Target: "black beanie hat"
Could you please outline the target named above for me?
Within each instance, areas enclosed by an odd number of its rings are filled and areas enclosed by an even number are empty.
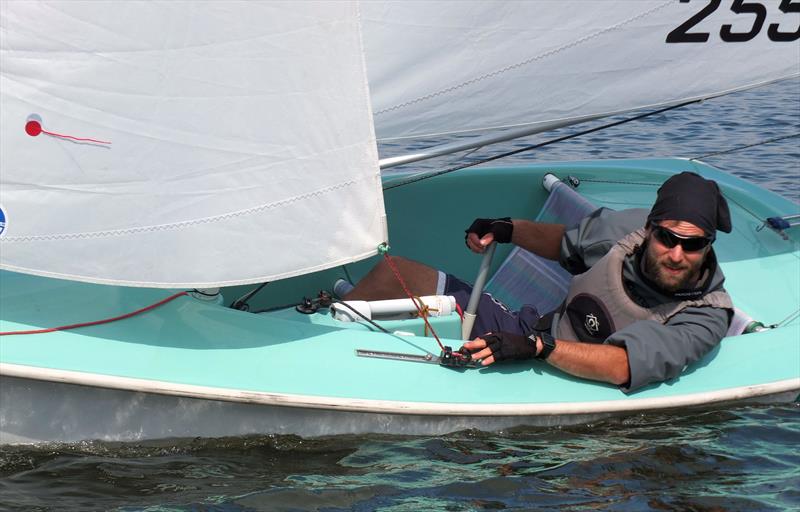
[[[686,171],[672,176],[659,188],[656,200],[647,219],[648,223],[664,220],[672,220],[689,222],[704,230],[707,235],[714,236],[716,229],[730,234],[732,228],[730,214],[727,202],[722,195],[716,182],[702,177],[695,173]]]

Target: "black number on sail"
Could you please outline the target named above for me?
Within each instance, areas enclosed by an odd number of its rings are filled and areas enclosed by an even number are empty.
[[[720,29],[720,39],[725,42],[744,42],[752,40],[762,31],[767,15],[767,9],[761,2],[751,2],[744,0],[733,0],[730,10],[738,15],[755,15],[750,31],[744,32],[734,32],[732,24],[723,24]],[[721,0],[710,0],[702,9],[669,33],[666,38],[666,43],[698,43],[707,42],[710,36],[710,32],[688,32],[717,10],[721,4]],[[780,42],[790,42],[800,39],[800,26],[793,32],[781,31],[779,23],[773,23],[768,26],[767,35],[771,41]],[[782,0],[778,8],[783,13],[800,13],[800,0]],[[682,3],[687,3],[691,0],[678,0]]]
[[[734,0],[730,10],[737,14],[747,13],[750,14],[755,14],[756,18],[749,32],[733,32],[731,24],[722,25],[720,32],[721,39],[726,42],[745,42],[751,40],[759,33],[763,26],[767,13],[766,7],[761,4],[753,2],[746,2],[743,0]]]
[[[783,32],[779,30],[779,24],[774,23],[769,25],[768,30],[768,36],[771,41],[790,42],[800,39],[800,24],[794,32]],[[800,13],[800,1],[786,0],[782,0],[779,9],[784,13]]]
[[[688,33],[688,31],[712,13],[719,7],[721,0],[711,0],[703,9],[691,17],[668,34],[666,40],[667,43],[689,43],[704,42],[708,41],[710,33],[706,32],[702,32]],[[687,3],[691,0],[680,0],[681,3]]]

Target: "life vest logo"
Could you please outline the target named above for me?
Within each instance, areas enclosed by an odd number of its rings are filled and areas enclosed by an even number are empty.
[[[566,305],[566,314],[574,332],[580,341],[591,343],[601,343],[616,330],[614,321],[602,300],[594,295],[586,293],[579,293]]]
[[[600,330],[600,323],[597,317],[594,314],[590,313],[586,315],[584,325],[589,333],[593,336],[597,336]]]
[[[0,236],[1,238],[5,230],[6,224],[6,216],[4,210],[0,204]]]

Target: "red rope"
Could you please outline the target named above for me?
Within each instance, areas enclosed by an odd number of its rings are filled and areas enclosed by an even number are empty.
[[[98,140],[89,138],[81,138],[52,132],[42,129],[41,132],[52,136],[79,141],[91,142],[101,144],[105,144],[109,145],[112,144],[111,142]]]
[[[89,322],[73,324],[50,328],[36,330],[22,331],[16,331],[0,332],[0,336],[11,335],[16,335],[39,334],[66,330],[103,324],[112,322],[132,317],[150,310],[154,309],[175,299],[181,296],[187,295],[187,292],[183,291],[168,297],[156,303],[132,312],[116,317]]]
[[[422,308],[418,303],[414,295],[410,292],[393,261],[391,259],[388,253],[384,253],[384,257],[407,295],[411,299],[417,310],[419,315],[425,321],[426,331],[428,328],[442,350],[443,352],[445,348],[435,331],[429,322]],[[420,298],[418,302],[423,303]]]
[[[35,137],[42,133],[52,136],[67,139],[78,141],[110,145],[111,142],[88,138],[81,138],[69,135],[61,134],[45,130],[42,128],[40,120],[29,118],[25,126],[25,131],[29,136]]]

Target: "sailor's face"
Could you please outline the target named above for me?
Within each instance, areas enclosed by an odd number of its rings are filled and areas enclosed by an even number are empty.
[[[709,244],[699,250],[693,251],[687,251],[680,242],[670,247],[652,233],[657,228],[649,227],[648,232],[649,241],[645,255],[645,271],[652,280],[666,291],[673,292],[682,289],[694,288],[700,276],[700,270],[711,245]],[[704,237],[705,233],[702,229],[689,222],[665,220],[657,223],[658,225],[681,238],[692,237]]]

